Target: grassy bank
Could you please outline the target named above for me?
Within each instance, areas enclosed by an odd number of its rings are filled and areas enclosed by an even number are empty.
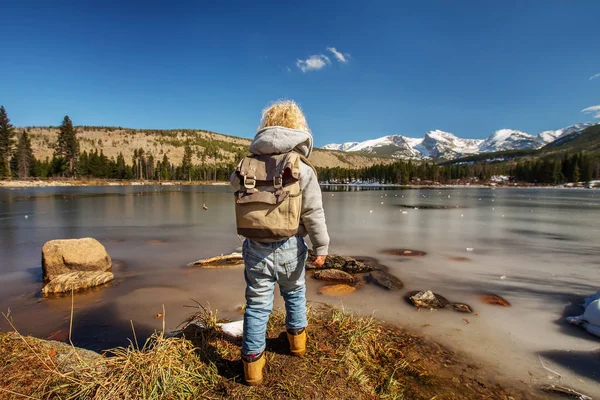
[[[67,355],[64,349],[57,351],[55,343],[11,333],[0,333],[0,398],[136,399],[257,398],[303,398],[478,399],[536,398],[525,384],[520,389],[505,387],[486,375],[484,370],[471,365],[459,355],[396,327],[386,325],[371,318],[357,316],[338,309],[323,307],[309,311],[309,339],[307,355],[302,358],[290,357],[284,331],[285,315],[279,311],[272,315],[268,328],[267,362],[264,385],[252,388],[244,385],[239,340],[226,337],[214,326],[218,319],[210,311],[201,309],[189,320],[199,322],[205,327],[194,324],[184,327],[179,337],[167,338],[158,332],[142,346],[133,343],[127,348],[112,349],[101,357],[91,357],[67,346]]]

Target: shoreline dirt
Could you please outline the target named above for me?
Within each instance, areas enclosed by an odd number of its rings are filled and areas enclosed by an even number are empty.
[[[530,383],[499,380],[492,369],[473,362],[464,354],[453,351],[402,328],[367,317],[360,317],[336,308],[312,305],[309,309],[309,338],[307,355],[301,358],[290,356],[285,332],[285,314],[280,310],[271,315],[267,335],[267,362],[264,385],[252,388],[244,385],[240,353],[240,339],[226,336],[215,325],[218,319],[210,310],[200,307],[176,337],[167,338],[158,332],[141,348],[135,342],[128,348],[113,349],[100,356],[82,358],[75,348],[12,333],[0,335],[0,344],[4,350],[0,356],[0,392],[3,398],[59,398],[68,395],[75,399],[168,398],[332,398],[488,399],[547,399]]]

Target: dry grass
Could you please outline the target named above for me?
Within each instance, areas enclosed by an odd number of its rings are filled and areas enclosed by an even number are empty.
[[[226,338],[215,326],[218,317],[208,309],[200,307],[184,326],[177,337],[166,338],[162,333],[156,333],[140,349],[134,342],[127,348],[118,348],[92,361],[71,356],[68,363],[61,361],[51,343],[14,334],[0,334],[0,398],[85,399],[181,399],[212,398],[301,399],[308,398],[327,399],[352,398],[375,399],[439,399],[512,398],[507,390],[482,376],[483,372],[460,362],[455,354],[395,327],[384,325],[370,317],[360,317],[339,309],[324,307],[309,310],[308,354],[301,358],[289,356],[284,330],[285,316],[283,312],[273,312],[268,327],[267,362],[264,385],[253,388],[243,385],[239,339]],[[517,393],[515,398],[532,397],[524,393]]]

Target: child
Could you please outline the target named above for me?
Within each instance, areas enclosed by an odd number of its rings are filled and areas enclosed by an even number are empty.
[[[265,109],[258,131],[248,150],[254,156],[243,159],[255,164],[258,160],[271,167],[271,172],[263,170],[251,176],[257,169],[256,164],[245,165],[243,160],[231,178],[231,184],[237,190],[236,211],[239,233],[247,237],[243,245],[243,257],[245,262],[246,298],[242,352],[245,380],[250,386],[262,383],[262,370],[265,364],[265,338],[267,324],[273,305],[275,283],[278,283],[285,302],[287,335],[292,355],[302,356],[306,350],[306,327],[305,264],[309,253],[303,237],[309,234],[316,257],[313,265],[322,266],[328,253],[329,238],[325,220],[320,188],[315,171],[307,160],[312,151],[313,139],[301,109],[294,101],[280,101]],[[256,216],[248,223],[249,216],[262,212],[262,219],[272,219],[263,225],[277,226],[284,222],[285,229],[257,229]],[[259,201],[255,201],[255,208],[238,208],[238,206],[249,206],[253,194],[261,196]],[[256,210],[261,207],[279,207],[276,212]],[[281,220],[296,218],[296,226]],[[263,189],[270,182],[266,177],[272,180],[271,189]],[[298,204],[298,212],[294,213],[294,204]],[[265,200],[266,195],[275,200]],[[296,187],[296,196],[292,187]]]

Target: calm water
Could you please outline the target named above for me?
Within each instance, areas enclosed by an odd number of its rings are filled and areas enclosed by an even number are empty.
[[[350,308],[404,325],[491,362],[502,368],[512,364],[510,375],[534,369],[540,355],[562,373],[584,378],[581,384],[590,391],[598,390],[600,364],[592,355],[599,345],[598,340],[577,328],[563,325],[563,315],[579,311],[572,305],[600,288],[598,269],[600,258],[600,192],[588,190],[481,189],[477,188],[354,190],[329,186],[323,196],[332,243],[330,252],[375,257],[406,284],[402,293],[391,293],[370,285],[341,300]],[[73,342],[96,350],[126,343],[131,336],[131,319],[139,336],[146,336],[163,324],[156,316],[165,305],[168,329],[174,329],[191,311],[184,306],[207,302],[225,318],[240,318],[236,307],[244,302],[244,282],[241,270],[199,270],[185,266],[194,260],[232,251],[241,245],[235,231],[232,197],[228,187],[125,187],[0,189],[0,308],[5,312],[10,308],[16,326],[24,333],[64,340],[68,334],[71,297],[40,299],[41,275],[41,248],[46,241],[59,238],[94,237],[103,243],[114,261],[115,282],[104,288],[75,295]],[[407,291],[432,289],[453,301],[470,303],[479,315],[468,315],[469,325],[463,315],[447,311],[417,313],[401,298]],[[485,292],[501,294],[514,304],[510,309],[501,309],[479,303],[478,294]],[[387,248],[405,248],[427,251],[426,257],[402,259],[379,254]],[[308,300],[338,303],[340,299],[316,295],[320,282],[308,280]]]

